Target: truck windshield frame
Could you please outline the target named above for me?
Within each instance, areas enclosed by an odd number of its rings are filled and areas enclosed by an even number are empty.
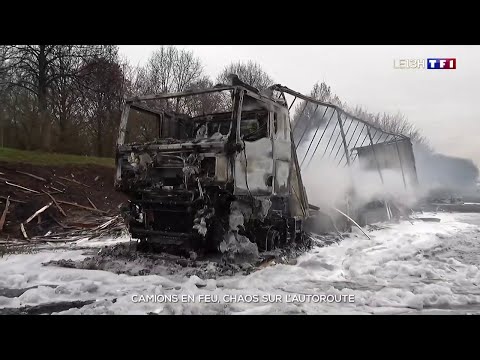
[[[240,133],[243,109],[242,105],[243,99],[246,96],[257,100],[265,105],[264,109],[275,107],[279,108],[282,106],[266,96],[251,91],[241,86],[218,86],[212,88],[200,90],[174,93],[157,94],[138,96],[132,97],[125,99],[125,105],[121,117],[117,141],[117,146],[125,145],[129,116],[132,110],[156,116],[158,120],[158,130],[157,139],[176,138],[179,140],[195,140],[196,136],[184,137],[174,137],[162,134],[162,121],[165,119],[166,111],[159,110],[147,105],[150,101],[161,100],[167,101],[173,99],[186,98],[195,96],[229,91],[232,100],[231,111],[226,111],[214,112],[190,117],[186,114],[180,114],[188,118],[192,123],[193,127],[195,123],[211,123],[216,125],[220,135],[230,137],[233,123],[236,130],[237,140],[241,141],[242,137]],[[206,136],[211,136],[215,127],[206,125]],[[219,126],[222,123],[229,123],[229,130],[227,134],[225,132],[225,126]],[[227,115],[225,119],[219,119],[217,118]],[[270,132],[267,128],[267,136],[270,136]],[[269,125],[267,120],[267,127]],[[196,130],[198,132],[199,126]],[[227,117],[231,114],[230,118]]]

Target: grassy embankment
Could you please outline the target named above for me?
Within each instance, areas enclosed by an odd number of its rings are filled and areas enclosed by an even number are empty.
[[[67,154],[49,153],[37,151],[28,151],[9,148],[0,148],[0,162],[25,163],[36,165],[54,166],[71,165],[85,165],[90,164],[109,167],[114,167],[114,158],[104,158],[88,156],[74,155]]]

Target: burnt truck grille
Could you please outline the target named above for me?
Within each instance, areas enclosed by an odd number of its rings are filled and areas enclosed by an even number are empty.
[[[184,238],[191,235],[194,222],[194,212],[191,206],[191,201],[184,201],[176,199],[153,199],[132,201],[131,206],[132,212],[136,212],[137,217],[130,222],[130,230],[133,236],[137,238],[141,238],[146,236],[163,238],[168,233],[171,237],[178,238]]]
[[[218,185],[223,186],[227,183],[232,180],[228,173],[229,169],[229,161],[227,156],[221,153],[203,152],[198,152],[189,150],[167,154],[151,149],[132,149],[132,151],[123,151],[119,153],[120,177],[118,184],[123,190],[132,194],[138,193],[144,190],[155,192],[165,190],[169,191],[174,190],[190,190],[198,187],[198,179],[202,184],[209,185]]]

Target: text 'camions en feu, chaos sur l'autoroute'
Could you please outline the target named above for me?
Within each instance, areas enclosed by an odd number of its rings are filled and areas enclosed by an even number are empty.
[[[185,294],[179,295],[144,295],[136,294],[131,297],[132,302],[137,303],[153,302],[160,303],[282,303],[355,303],[355,295],[338,294],[334,295],[330,294],[308,294],[258,295],[221,295],[205,294],[189,295]]]

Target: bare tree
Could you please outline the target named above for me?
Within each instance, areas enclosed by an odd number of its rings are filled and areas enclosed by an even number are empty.
[[[307,132],[318,127],[320,121],[326,122],[329,119],[322,117],[325,112],[325,108],[321,108],[314,103],[302,101],[295,107],[293,118],[293,125],[296,130],[294,133],[294,138],[296,139],[301,137],[305,130],[307,126]],[[319,83],[317,82],[313,87],[310,93],[310,97],[320,101],[343,107],[343,104],[337,95],[331,92],[331,87],[324,82]],[[308,138],[304,138],[305,142]]]
[[[161,46],[159,49],[154,51],[148,60],[146,66],[141,68],[137,69],[136,80],[136,90],[139,94],[152,93],[161,93],[183,91],[202,78],[203,74],[203,68],[199,59],[191,52],[177,48],[173,46]]]
[[[400,112],[394,114],[382,113],[384,114],[378,113],[374,114],[361,107],[358,106],[350,110],[352,114],[376,126],[385,131],[397,134],[401,134],[409,137],[413,142],[421,145],[426,149],[430,148],[427,139],[421,134],[420,130],[416,128],[414,124],[409,121],[405,115]]]
[[[177,56],[177,49],[171,46],[167,47],[162,46],[161,48],[153,52],[148,61],[140,76],[143,76],[143,93],[163,93],[172,91],[174,79],[173,78],[173,69],[176,65],[175,61]]]
[[[101,46],[79,45],[12,45],[7,47],[8,67],[13,73],[9,80],[9,84],[15,87],[21,88],[32,94],[37,102],[37,113],[40,136],[42,140],[41,147],[46,150],[51,150],[51,133],[52,121],[48,103],[55,83],[60,79],[64,79],[69,78],[73,79],[77,76],[78,66],[74,66],[70,68],[64,68],[66,63],[76,64],[75,59],[80,61],[97,54],[101,51]],[[60,67],[64,70],[59,71]]]
[[[236,62],[232,63],[224,68],[217,78],[217,83],[228,84],[229,80],[228,76],[231,74],[236,74],[239,78],[242,81],[249,85],[259,89],[265,89],[274,84],[273,79],[263,70],[259,64],[252,61],[245,62]]]
[[[176,49],[175,55],[175,65],[173,68],[173,80],[174,91],[178,92],[185,91],[189,87],[196,83],[200,83],[205,78],[202,78],[203,74],[203,67],[199,59],[194,56],[192,52],[181,50]]]
[[[52,121],[53,129],[52,134],[54,138],[52,141],[52,148],[59,152],[78,153],[81,151],[81,142],[77,141],[76,137],[82,124],[82,108],[83,100],[78,77],[67,76],[74,68],[76,72],[79,72],[78,68],[83,65],[83,61],[72,57],[63,57],[59,59],[58,64],[55,70],[59,75],[51,85],[49,100],[49,106],[52,117]]]
[[[0,45],[0,95],[3,94],[8,86],[8,72],[10,68],[9,60],[10,56],[10,51],[9,47],[4,45]]]
[[[152,53],[145,66],[135,69],[129,73],[129,93],[136,94],[179,92],[211,86],[211,82],[206,78],[203,72],[203,67],[199,59],[191,52],[171,46],[162,46]],[[148,105],[159,110],[172,110],[192,115],[202,113],[208,107],[215,107],[215,96],[206,96],[201,99],[184,98],[180,99],[152,101]],[[150,141],[156,132],[156,124],[149,115],[132,112],[132,119],[127,128],[127,138],[133,141]]]
[[[16,87],[12,85],[12,80],[19,76],[16,72],[14,56],[16,50],[11,46],[0,46],[0,114],[1,146],[19,146],[28,149],[34,148],[36,143],[40,137],[38,130],[38,123],[33,115],[37,113],[36,103],[32,93],[21,87]]]
[[[346,103],[343,103],[338,96],[331,91],[331,87],[324,82],[320,83],[316,83],[310,93],[310,96],[320,101],[336,105],[345,110],[375,126],[385,131],[398,134],[402,134],[409,137],[415,143],[421,145],[425,149],[430,149],[427,139],[421,133],[403,114],[399,112],[395,114],[381,113],[372,113],[361,107],[349,108]],[[294,128],[297,121],[299,130],[294,133],[294,138],[300,137],[304,132],[306,126],[308,131],[316,128],[318,124],[317,120],[322,117],[322,112],[325,110],[319,112],[316,105],[311,103],[300,102],[295,108],[293,119]]]
[[[8,85],[8,47],[0,44],[0,104],[6,104],[6,97]],[[0,147],[4,146],[5,131],[6,123],[6,119],[7,115],[4,106],[0,106]]]
[[[123,101],[123,97],[126,91],[126,80],[122,70],[126,67],[119,63],[118,54],[116,49],[111,49],[101,57],[94,58],[84,65],[80,73],[85,74],[82,78],[82,85],[84,96],[83,101],[84,103],[83,108],[85,119],[85,129],[88,139],[90,139],[90,148],[94,150],[95,155],[100,156],[109,156],[113,155],[115,139],[115,135],[117,131],[120,118],[121,108]]]
[[[183,110],[188,114],[192,116],[221,112],[228,112],[231,106],[231,98],[230,94],[216,92],[187,97],[183,105]],[[211,80],[206,75],[204,77],[191,84],[188,90],[199,90],[213,87],[214,86]]]

